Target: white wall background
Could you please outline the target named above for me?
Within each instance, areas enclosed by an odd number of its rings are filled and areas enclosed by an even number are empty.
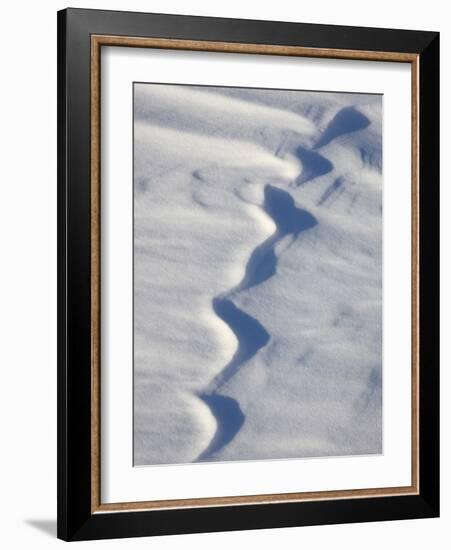
[[[26,1],[2,5],[2,30],[0,104],[0,137],[2,154],[0,164],[0,339],[0,441],[0,540],[3,548],[52,548],[63,543],[55,539],[56,533],[56,10],[66,7],[65,2],[50,0],[42,3]],[[378,0],[376,7],[359,0],[326,0],[305,3],[282,0],[274,2],[233,0],[213,2],[207,0],[101,1],[73,1],[70,5],[80,7],[310,22],[317,23],[437,30],[442,32],[442,281],[451,280],[450,246],[451,222],[445,216],[450,199],[450,102],[451,30],[446,3],[441,0],[412,0],[408,3]],[[403,545],[413,550],[428,547],[443,548],[451,533],[450,465],[451,460],[449,375],[450,351],[450,287],[444,284],[442,290],[442,510],[442,519],[244,532],[83,543],[85,548],[100,545],[116,548],[190,549],[260,546],[287,548],[332,546],[339,548],[370,550]]]

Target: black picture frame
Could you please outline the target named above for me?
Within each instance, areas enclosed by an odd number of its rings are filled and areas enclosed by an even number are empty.
[[[58,11],[58,537],[65,540],[80,540],[268,528],[309,525],[438,517],[439,513],[439,33],[430,32],[337,26],[77,9]],[[417,55],[419,71],[418,89],[419,109],[418,130],[419,192],[419,381],[418,392],[419,414],[419,494],[293,502],[215,506],[96,513],[92,511],[91,364],[92,343],[91,278],[91,35],[103,35],[302,47],[349,51],[396,52]]]

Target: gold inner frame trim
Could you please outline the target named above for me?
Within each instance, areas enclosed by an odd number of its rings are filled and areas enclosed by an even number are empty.
[[[419,494],[419,254],[419,55],[408,53],[334,49],[258,44],[118,36],[106,35],[91,35],[91,284],[91,513],[100,513],[139,510],[147,510],[275,503],[409,495]],[[100,446],[100,224],[101,177],[100,172],[101,147],[100,140],[100,84],[101,80],[100,51],[102,46],[132,47],[217,52],[360,60],[409,63],[411,67],[412,112],[411,116],[412,132],[411,140],[412,160],[411,173],[412,243],[411,258],[412,290],[411,294],[412,314],[412,384],[411,393],[412,411],[411,428],[412,453],[412,477],[410,486],[309,492],[199,498],[134,502],[101,503]]]

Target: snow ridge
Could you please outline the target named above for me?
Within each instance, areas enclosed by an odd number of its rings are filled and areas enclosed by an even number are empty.
[[[381,98],[365,95],[139,84],[135,86],[135,426],[135,465],[380,453],[381,445],[381,212],[382,149],[381,144]]]
[[[310,213],[295,206],[293,198],[288,192],[270,185],[265,185],[263,211],[270,216],[276,225],[276,230],[272,236],[254,250],[247,264],[244,278],[235,288],[213,300],[213,310],[231,328],[238,340],[238,348],[232,359],[226,366],[212,381],[205,392],[198,395],[211,410],[217,421],[217,429],[209,446],[199,455],[198,461],[205,461],[231,441],[246,419],[236,400],[220,394],[219,390],[239,369],[242,364],[249,360],[270,341],[270,336],[264,327],[255,319],[236,307],[232,300],[239,293],[261,284],[276,274],[277,258],[274,250],[278,242],[289,234],[293,241],[303,232],[315,226],[318,222]]]
[[[319,222],[312,214],[295,206],[293,197],[286,191],[270,185],[265,185],[263,211],[272,218],[276,226],[275,233],[254,250],[247,264],[244,278],[237,286],[226,293],[213,299],[213,308],[218,317],[230,326],[238,341],[238,348],[232,359],[212,381],[205,392],[199,393],[198,397],[210,408],[217,423],[217,429],[209,445],[198,457],[197,461],[208,461],[232,440],[245,422],[245,417],[237,400],[221,394],[219,389],[237,373],[241,366],[259,352],[270,340],[270,335],[260,322],[239,309],[233,302],[233,297],[253,287],[261,284],[276,274],[278,260],[275,251],[276,243],[289,234],[293,242],[298,238],[299,234],[314,227]],[[307,149],[301,146],[296,149],[296,155],[302,163],[303,169],[293,183],[298,187],[316,178],[327,174],[335,169],[333,163],[315,151],[341,135],[354,132],[367,127],[371,122],[353,106],[339,111],[325,129],[312,149]],[[338,191],[342,183],[342,178],[337,178],[334,182],[323,194],[318,204],[322,205],[332,193]]]

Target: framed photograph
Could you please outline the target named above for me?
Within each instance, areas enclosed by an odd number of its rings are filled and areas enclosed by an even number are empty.
[[[58,197],[59,204],[58,537],[75,540],[433,517],[439,515],[439,236],[439,34],[430,32],[90,10],[70,9],[58,12]]]

